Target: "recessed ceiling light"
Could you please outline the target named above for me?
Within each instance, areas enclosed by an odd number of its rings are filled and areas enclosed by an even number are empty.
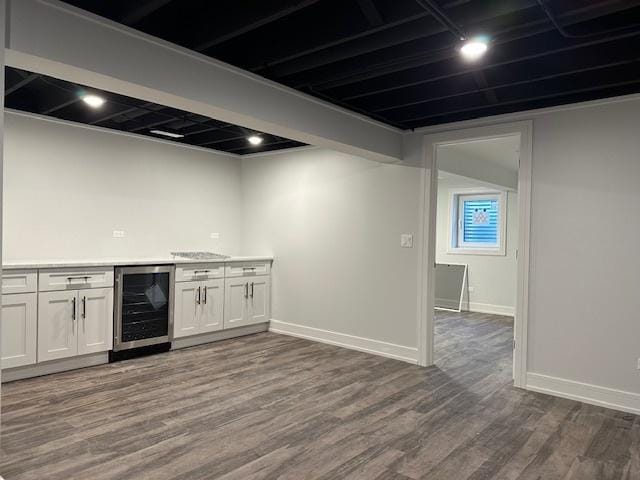
[[[460,50],[463,57],[468,60],[477,60],[485,54],[488,49],[488,45],[486,41],[482,39],[471,39],[464,43]]]
[[[250,144],[255,146],[259,145],[263,142],[263,138],[257,135],[253,135],[249,137],[248,137],[247,141],[248,140]]]
[[[151,130],[150,133],[151,133],[168,137],[173,138],[183,138],[185,135],[177,133],[160,130]]]
[[[105,102],[105,99],[96,95],[91,94],[87,94],[83,96],[82,95],[82,99],[85,103],[93,108],[98,108],[102,106]]]

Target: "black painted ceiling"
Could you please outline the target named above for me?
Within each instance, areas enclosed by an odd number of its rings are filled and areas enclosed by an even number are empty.
[[[640,0],[203,0],[66,0],[70,4],[210,56],[401,128],[410,128],[638,92],[640,88]],[[460,34],[469,37],[481,34],[490,37],[489,53],[473,64],[459,58]]]
[[[5,106],[8,108],[131,133],[135,133],[162,139],[240,155],[297,147],[305,144],[284,138],[255,131],[200,115],[137,99],[80,85],[11,67],[5,67]],[[80,99],[83,94],[96,94],[107,101],[99,108],[91,108]],[[185,135],[183,138],[170,138],[151,133],[152,129]],[[256,134],[264,139],[260,146],[251,146],[246,138]]]

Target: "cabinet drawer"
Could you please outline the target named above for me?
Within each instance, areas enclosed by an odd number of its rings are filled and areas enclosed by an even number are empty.
[[[226,269],[225,276],[229,278],[232,277],[248,276],[263,275],[269,275],[271,266],[270,262],[260,261],[262,262],[235,262],[226,264]]]
[[[113,287],[114,283],[114,272],[113,268],[100,268],[55,269],[44,269],[39,271],[39,291],[75,290],[76,289]]]
[[[224,277],[224,264],[220,263],[215,263],[213,264],[200,264],[180,265],[176,266],[175,278],[176,282],[182,282],[204,280]]]
[[[2,294],[25,293],[32,293],[37,291],[37,274],[36,270],[7,270],[2,273]]]

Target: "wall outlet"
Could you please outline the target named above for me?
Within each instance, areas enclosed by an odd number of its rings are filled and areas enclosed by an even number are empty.
[[[125,231],[121,230],[114,230],[113,233],[113,238],[124,238],[125,236]]]
[[[217,232],[214,232],[210,233],[210,238],[213,239],[218,239],[220,238],[220,234]]]
[[[401,234],[400,245],[403,248],[412,248],[413,246],[413,235],[411,234]]]

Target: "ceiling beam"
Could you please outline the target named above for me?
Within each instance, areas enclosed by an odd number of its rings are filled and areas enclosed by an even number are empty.
[[[251,74],[212,58],[204,58],[143,34],[135,34],[124,27],[116,28],[114,22],[96,16],[58,0],[21,0],[12,4],[8,30],[10,47],[6,51],[6,62],[14,67],[81,84],[90,85],[94,88],[159,104],[290,139],[386,163],[395,163],[403,159],[403,132],[259,76]],[[140,60],[144,58],[144,68],[140,68]]]
[[[21,80],[15,84],[5,90],[5,97],[11,94],[30,83],[41,76],[38,74],[32,73]]]
[[[444,117],[460,113],[464,113],[503,106],[519,104],[524,104],[540,100],[562,97],[612,88],[637,84],[640,84],[640,78],[636,79],[602,84],[590,87],[569,90],[531,97],[499,102],[493,105],[484,105],[459,109],[448,111],[440,112],[422,116],[404,119],[402,121],[406,123],[422,121],[437,117]]]
[[[120,17],[120,22],[130,26],[134,25],[152,13],[169,4],[173,0],[149,0],[140,4],[140,2],[128,2],[133,3],[137,6]]]
[[[381,25],[383,22],[382,16],[375,5],[373,0],[356,0],[364,16],[367,20],[369,24],[373,27]]]
[[[197,51],[205,51],[216,46],[276,21],[298,11],[308,7],[318,2],[320,0],[302,0],[295,4],[278,11],[266,17],[261,18],[213,39],[204,42],[192,48]]]
[[[511,65],[530,60],[544,57],[560,53],[569,52],[581,48],[594,46],[600,44],[632,37],[640,35],[640,31],[622,34],[607,38],[576,43],[566,46],[550,50],[543,50],[533,54],[522,56],[517,56],[500,62],[496,62],[478,67],[462,70],[457,70],[449,73],[410,82],[403,83],[399,82],[390,87],[360,93],[346,97],[342,100],[347,101],[368,97],[370,96],[424,84],[436,81],[444,80],[467,74],[472,74],[473,72],[502,66]]]

